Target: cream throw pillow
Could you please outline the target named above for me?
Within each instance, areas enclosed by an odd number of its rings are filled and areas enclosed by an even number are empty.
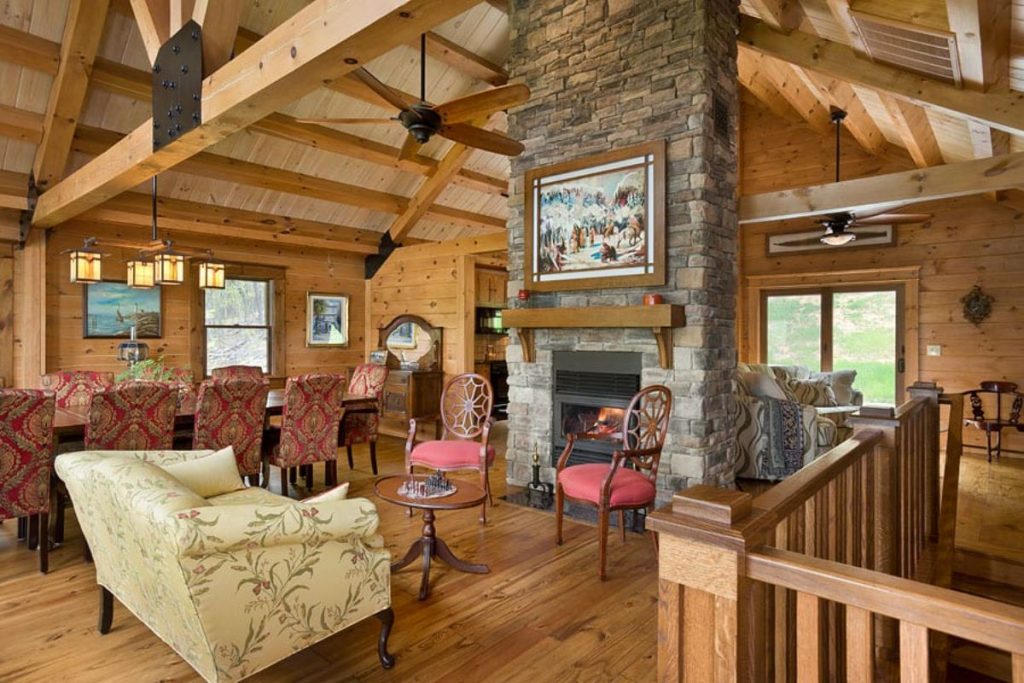
[[[830,372],[813,373],[811,379],[825,378],[829,380],[834,392],[838,405],[853,405],[853,385],[857,375],[857,370],[839,370]]]
[[[740,372],[739,378],[749,394],[759,398],[771,398],[781,400],[790,400],[777,381],[770,375],[757,372]]]
[[[228,446],[207,456],[183,462],[162,466],[162,469],[198,495],[204,498],[209,498],[245,488],[238,470],[237,462],[232,447]]]
[[[347,499],[350,484],[347,481],[333,488],[311,497],[303,499],[300,503],[304,504],[312,504],[333,501],[338,501]]]

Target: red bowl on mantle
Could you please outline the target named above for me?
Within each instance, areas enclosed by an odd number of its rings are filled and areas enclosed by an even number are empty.
[[[665,303],[664,302],[664,298],[661,294],[653,293],[645,293],[643,296],[643,304],[647,306],[651,306]]]

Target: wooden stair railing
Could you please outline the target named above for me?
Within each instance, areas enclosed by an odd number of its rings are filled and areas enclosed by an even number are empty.
[[[746,493],[701,485],[676,494],[671,508],[651,515],[647,526],[660,533],[659,568],[659,681],[706,680],[871,680],[901,653],[911,671],[919,671],[922,651],[928,671],[928,631],[979,636],[984,629],[965,631],[921,609],[902,611],[908,603],[920,607],[924,599],[909,589],[925,587],[912,581],[926,547],[934,543],[939,527],[939,388],[933,385],[914,385],[911,400],[888,414],[877,412],[854,419],[854,436],[756,499]],[[941,593],[952,615],[961,604],[966,622],[976,619],[1021,628],[1023,613],[942,588],[928,587]],[[857,579],[892,595],[891,609],[844,593],[839,586],[856,587],[847,570]],[[811,577],[835,589],[827,593],[815,583],[793,585],[771,573],[783,566],[804,579]],[[1001,635],[990,634],[977,642],[1009,644]]]

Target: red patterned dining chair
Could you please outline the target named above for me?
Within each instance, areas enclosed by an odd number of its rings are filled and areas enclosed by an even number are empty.
[[[261,380],[265,378],[262,367],[258,366],[236,365],[213,368],[210,372],[211,378],[216,381],[220,381],[236,379]]]
[[[671,413],[672,396],[668,387],[653,385],[642,390],[633,397],[625,411],[619,440],[622,447],[614,452],[610,464],[596,463],[566,466],[575,444],[581,437],[574,434],[567,435],[567,443],[557,463],[556,482],[556,540],[559,545],[563,543],[562,532],[563,510],[565,498],[596,508],[598,513],[599,576],[603,581],[606,577],[606,550],[610,511],[618,510],[618,523],[621,539],[625,543],[625,511],[643,509],[649,512],[653,509],[656,496],[656,477]],[[652,530],[652,541],[657,548],[657,540]]]
[[[93,393],[114,387],[114,374],[110,372],[70,370],[45,374],[40,377],[42,389],[47,389],[54,392],[56,407],[60,409],[89,406]]]
[[[52,461],[55,396],[48,391],[21,389],[0,389],[0,519],[18,519],[18,538],[28,537],[28,546],[31,551],[38,545],[39,553],[39,568],[42,573],[48,572],[50,490]]]
[[[289,470],[299,468],[305,470],[307,488],[312,489],[312,464],[319,462],[328,462],[337,460],[337,438],[345,388],[345,374],[307,374],[288,378],[285,388],[283,409],[279,426],[271,426],[265,448],[269,452],[263,468],[264,482],[269,483],[269,465],[281,467],[281,483],[282,495],[287,495]],[[327,484],[331,485],[331,468],[327,467]]]
[[[161,382],[134,381],[122,383],[111,389],[96,393],[93,397],[85,432],[85,448],[89,450],[154,450],[171,449],[173,440],[175,416],[177,411],[177,390]]]
[[[440,440],[431,440],[416,444],[415,439],[417,428],[415,420],[411,420],[406,446],[405,467],[411,475],[415,466],[444,471],[471,470],[480,471],[481,485],[487,495],[481,507],[480,522],[486,523],[486,508],[489,503],[493,506],[489,483],[488,470],[495,457],[495,450],[488,442],[492,421],[490,416],[493,405],[493,390],[489,381],[479,374],[467,373],[452,378],[444,387],[441,398],[441,418],[443,433]]]
[[[218,449],[233,446],[240,474],[248,477],[251,483],[259,478],[262,470],[261,450],[269,382],[262,378],[258,381],[245,380],[205,381],[200,385],[196,402],[193,449]]]
[[[375,476],[378,472],[376,446],[380,416],[380,401],[389,372],[387,367],[374,364],[361,364],[355,368],[345,396],[346,401],[350,402],[359,397],[367,397],[367,403],[345,408],[341,421],[338,445],[346,447],[349,468],[353,470],[353,445],[368,442],[372,471]]]

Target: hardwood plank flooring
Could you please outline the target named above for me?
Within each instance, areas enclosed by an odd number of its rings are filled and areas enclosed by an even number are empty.
[[[970,449],[963,454],[961,462],[956,540],[957,547],[1024,563],[1024,517],[1021,513],[1020,495],[1024,488],[1024,458],[1007,454],[988,465],[984,450]]]
[[[523,681],[602,681],[647,682],[655,679],[657,578],[656,561],[650,542],[639,534],[628,534],[625,546],[613,535],[609,542],[609,581],[598,581],[596,529],[567,519],[564,546],[554,546],[554,516],[497,500],[505,491],[505,461],[499,456],[490,474],[497,506],[489,510],[487,526],[477,523],[478,509],[438,513],[437,530],[458,556],[491,566],[489,575],[464,574],[437,562],[431,569],[431,597],[422,604],[417,599],[420,576],[418,562],[392,576],[392,591],[396,620],[389,647],[398,659],[393,671],[381,670],[376,654],[377,620],[366,620],[256,675],[252,681]],[[51,572],[44,577],[37,572],[37,556],[17,541],[13,520],[0,526],[0,681],[200,681],[193,670],[124,608],[115,603],[114,627],[106,637],[96,632],[97,606],[94,569],[82,560],[82,540],[71,511],[67,524],[66,543],[50,553]],[[400,556],[420,533],[420,517],[407,518],[401,508],[376,499],[381,518],[381,531],[393,556]],[[339,463],[339,478],[351,481],[350,496],[373,496],[367,449],[356,447],[356,470],[348,473],[343,453]],[[382,474],[401,472],[404,443],[384,436],[377,448]],[[323,487],[322,471],[317,468],[316,491]]]

